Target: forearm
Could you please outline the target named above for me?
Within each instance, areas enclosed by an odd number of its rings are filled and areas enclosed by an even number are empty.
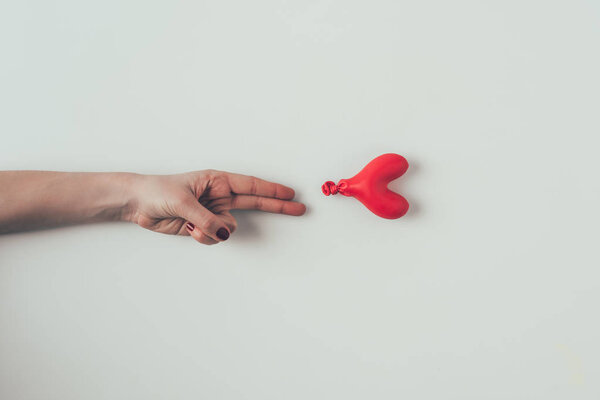
[[[36,171],[1,171],[0,176],[0,233],[20,231],[62,225],[90,222],[127,220],[130,216],[134,199],[132,186],[136,175],[127,173],[79,173]]]

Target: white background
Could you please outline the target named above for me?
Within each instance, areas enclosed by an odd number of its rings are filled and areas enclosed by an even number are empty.
[[[225,243],[207,248],[188,238],[164,236],[128,224],[99,224],[0,237],[0,398],[9,400],[36,399],[591,399],[600,398],[599,254],[600,3],[593,1],[221,1],[4,1],[0,7],[0,168],[165,173],[212,168],[254,175],[293,186],[310,211],[301,218],[246,212],[238,214],[240,229]],[[324,181],[350,177],[372,158],[387,151],[405,155],[412,167],[393,186],[411,202],[411,211],[398,221],[380,220],[351,198],[322,196],[319,188]]]

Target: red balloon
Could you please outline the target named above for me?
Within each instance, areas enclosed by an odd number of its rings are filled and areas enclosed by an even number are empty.
[[[380,156],[374,159],[370,162],[355,176],[349,179],[341,179],[337,185],[331,181],[327,181],[322,186],[323,193],[327,196],[339,193],[343,195],[355,197],[359,201],[375,214],[383,218],[392,219],[396,219],[402,217],[408,211],[409,205],[407,200],[399,194],[388,189],[388,184],[403,175],[407,170],[409,165],[406,159],[398,154],[389,153]]]

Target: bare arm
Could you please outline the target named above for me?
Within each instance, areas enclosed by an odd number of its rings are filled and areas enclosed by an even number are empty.
[[[253,177],[219,171],[207,170],[174,175],[143,175],[128,173],[83,173],[32,171],[0,171],[0,233],[5,233],[71,224],[105,221],[128,221],[158,232],[170,234],[190,235],[203,244],[213,244],[227,239],[238,225],[229,211],[233,209],[254,209],[291,215],[302,215],[305,210],[305,205],[292,201],[295,192],[288,187]]]
[[[133,198],[129,183],[134,178],[134,174],[114,173],[77,173],[34,171],[2,171],[0,175],[0,233],[10,232],[78,223],[122,220],[129,211]]]

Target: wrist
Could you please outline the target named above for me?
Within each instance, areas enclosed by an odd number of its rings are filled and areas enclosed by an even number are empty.
[[[118,200],[119,208],[114,218],[119,221],[135,222],[136,215],[139,202],[138,191],[139,182],[143,176],[139,174],[118,172],[120,173],[115,173],[109,178],[114,184],[115,195]]]

